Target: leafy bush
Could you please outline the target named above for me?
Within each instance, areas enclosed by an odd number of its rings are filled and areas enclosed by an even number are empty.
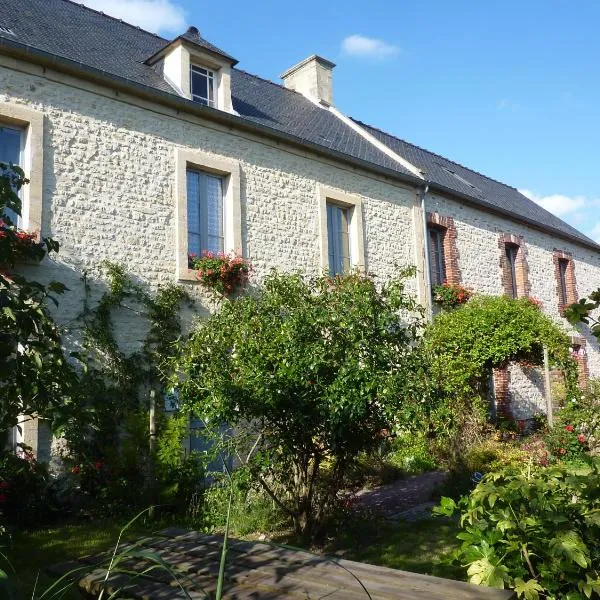
[[[600,592],[600,459],[594,459],[584,466],[565,463],[550,467],[540,467],[530,464],[520,469],[513,468],[486,475],[478,486],[457,504],[449,498],[443,498],[437,513],[451,516],[458,507],[462,511],[461,524],[463,531],[458,536],[463,543],[455,558],[467,567],[467,575],[472,583],[500,588],[514,588],[520,598],[535,600],[540,597],[553,598],[588,598]]]
[[[430,449],[429,439],[424,431],[418,431],[401,434],[392,440],[390,450],[385,458],[386,462],[403,470],[403,472],[411,474],[434,470],[438,467],[437,463]]]
[[[355,274],[335,278],[321,277],[308,281],[297,275],[272,274],[266,280],[263,288],[255,294],[225,303],[220,310],[197,328],[179,358],[174,385],[178,387],[183,406],[216,430],[225,422],[233,428],[239,456],[249,456],[249,467],[254,478],[293,523],[297,533],[311,538],[337,501],[350,467],[361,452],[370,452],[377,448],[383,436],[400,424],[418,429],[424,420],[425,378],[423,361],[414,347],[421,324],[418,306],[405,290],[403,278],[391,280],[379,288],[371,278]]]
[[[527,298],[514,300],[504,296],[476,296],[469,302],[453,311],[438,314],[426,333],[425,342],[434,360],[434,375],[441,392],[448,395],[469,398],[477,396],[486,396],[488,379],[491,368],[503,366],[512,361],[526,360],[537,365],[542,364],[542,349],[546,346],[554,363],[568,374],[571,385],[576,389],[577,375],[576,366],[569,353],[569,341],[565,332],[559,328],[552,319],[544,314],[536,304]]]
[[[36,525],[47,519],[56,507],[53,500],[51,489],[51,483],[47,467],[42,463],[37,462],[31,453],[25,450],[22,457],[18,456],[11,452],[0,453],[0,522],[22,526]]]

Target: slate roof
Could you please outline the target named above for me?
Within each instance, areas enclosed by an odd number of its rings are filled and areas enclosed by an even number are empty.
[[[157,70],[144,62],[171,42],[122,21],[68,0],[1,0],[0,25],[0,47],[32,49],[76,63],[79,68],[100,71],[109,76],[159,92],[177,95]],[[332,113],[317,106],[296,92],[238,69],[232,69],[232,105],[243,121],[321,148],[337,156],[343,155],[396,174],[403,179],[417,183],[417,177],[368,141]],[[382,131],[356,121],[371,134],[409,162],[421,169],[432,188],[460,196],[470,202],[578,241],[598,249],[600,246],[575,229],[522,195],[515,189]],[[201,38],[193,41],[214,52],[236,60]],[[194,110],[203,109],[214,114],[214,109],[197,105]]]

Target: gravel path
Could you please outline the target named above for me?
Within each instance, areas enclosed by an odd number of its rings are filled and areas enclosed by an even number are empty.
[[[371,490],[361,490],[358,494],[357,509],[374,511],[389,519],[410,518],[428,510],[433,505],[432,498],[434,491],[445,479],[446,473],[438,471],[434,471],[412,476]]]

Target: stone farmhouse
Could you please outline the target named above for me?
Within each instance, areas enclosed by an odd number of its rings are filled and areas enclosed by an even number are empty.
[[[83,295],[82,272],[92,272],[103,259],[123,263],[139,282],[150,287],[169,281],[179,281],[206,308],[209,300],[188,267],[188,253],[209,249],[240,252],[253,263],[257,282],[273,267],[288,271],[339,273],[355,267],[387,278],[398,265],[416,265],[419,272],[412,283],[414,293],[431,314],[431,287],[442,282],[459,283],[481,293],[536,297],[546,312],[561,322],[561,307],[600,287],[600,246],[511,187],[341,113],[334,102],[333,63],[315,54],[284,71],[280,85],[238,69],[236,59],[204,39],[194,26],[171,41],[68,0],[3,0],[0,18],[0,160],[22,164],[31,182],[24,190],[21,226],[61,241],[59,256],[36,267],[25,267],[39,280],[60,279],[72,290],[61,302],[58,319],[68,325],[80,311]],[[520,418],[543,406],[542,380],[514,365],[494,375],[496,402]],[[600,376],[600,351],[593,337],[573,331],[572,348],[583,377]],[[144,338],[130,315],[124,315],[119,331],[123,347],[136,349]],[[39,435],[34,422],[24,441],[37,448]]]

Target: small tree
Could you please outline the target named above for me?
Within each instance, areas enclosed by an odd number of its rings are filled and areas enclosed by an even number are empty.
[[[335,278],[321,277],[308,281],[299,276],[272,273],[258,294],[223,303],[221,310],[199,326],[185,346],[178,362],[180,398],[184,407],[204,419],[209,428],[228,423],[238,440],[253,431],[255,446],[248,464],[251,473],[274,501],[293,522],[296,532],[307,539],[315,535],[329,511],[334,507],[345,478],[358,453],[373,451],[398,421],[413,427],[422,427],[424,368],[414,347],[421,321],[420,309],[404,288],[404,275],[378,288],[371,278],[355,274]]]
[[[48,299],[57,302],[53,295],[62,293],[66,287],[57,282],[52,282],[47,286],[24,278],[11,270],[18,261],[40,261],[48,251],[58,250],[58,244],[49,238],[38,242],[36,235],[20,230],[7,214],[7,209],[20,216],[21,204],[17,191],[28,181],[19,167],[0,163],[0,443],[10,428],[17,424],[20,415],[52,417],[69,412],[73,405],[69,397],[69,391],[74,375],[63,354],[59,332],[45,305]]]

